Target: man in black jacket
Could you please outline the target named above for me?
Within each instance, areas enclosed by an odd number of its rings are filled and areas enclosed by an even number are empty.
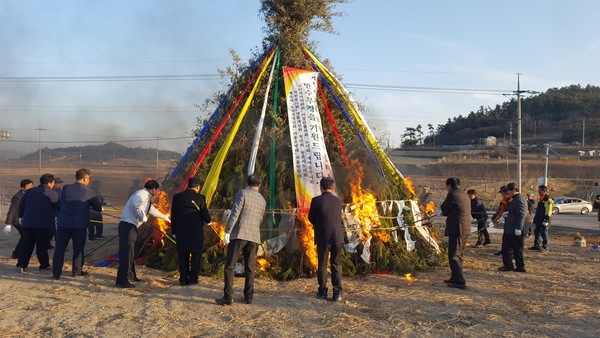
[[[477,219],[477,230],[478,236],[477,241],[474,248],[478,248],[483,245],[487,245],[491,243],[489,233],[487,229],[486,223],[487,219],[487,211],[483,202],[479,199],[475,190],[471,189],[466,192],[471,201],[471,212],[472,218]]]
[[[334,188],[334,180],[330,177],[325,177],[320,180],[320,187],[321,195],[313,198],[309,209],[308,220],[312,223],[314,230],[314,241],[316,245],[318,264],[318,268],[317,272],[319,288],[318,289],[317,298],[327,301],[327,264],[329,260],[333,290],[332,301],[338,301],[342,299],[341,294],[342,290],[341,269],[339,262],[345,240],[342,221],[342,204],[339,198],[333,194]]]
[[[466,283],[462,270],[464,248],[470,234],[471,228],[471,203],[469,197],[460,187],[460,179],[456,178],[449,178],[446,182],[446,188],[448,192],[447,197],[440,207],[443,215],[447,216],[444,235],[449,237],[448,242],[448,257],[451,270],[451,278],[444,281],[450,287],[462,289],[466,289]]]
[[[17,259],[19,254],[20,249],[23,244],[23,233],[21,225],[19,223],[19,205],[23,196],[25,191],[33,187],[33,182],[28,179],[23,179],[20,183],[20,190],[12,197],[10,206],[7,215],[5,223],[4,233],[7,234],[11,232],[12,226],[16,228],[19,233],[20,237],[18,242],[15,248],[12,253],[11,258],[13,259]]]
[[[188,185],[186,190],[174,195],[171,210],[171,228],[173,237],[178,241],[176,246],[178,255],[180,276],[179,281],[182,286],[190,284],[198,284],[200,261],[203,250],[204,234],[204,223],[211,223],[211,217],[207,208],[206,203],[205,196],[199,193],[201,181],[197,178],[193,177],[188,179]]]

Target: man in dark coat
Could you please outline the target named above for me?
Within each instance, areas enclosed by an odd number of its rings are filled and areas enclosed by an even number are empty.
[[[174,195],[171,210],[171,228],[173,237],[178,241],[176,246],[178,255],[180,276],[179,281],[182,286],[190,284],[198,284],[200,261],[203,250],[204,234],[204,223],[211,223],[211,217],[207,208],[206,203],[205,196],[199,193],[201,184],[200,179],[193,177],[188,179],[188,185],[186,190]]]
[[[58,216],[55,243],[55,249],[53,259],[53,273],[54,279],[58,280],[62,273],[66,248],[71,238],[73,244],[72,267],[72,276],[84,276],[89,273],[83,270],[84,260],[84,252],[87,230],[89,226],[90,218],[90,207],[99,212],[102,211],[102,206],[94,190],[88,187],[91,177],[90,169],[83,168],[76,171],[75,177],[76,181],[74,184],[69,184],[64,186],[61,191],[61,210]]]
[[[56,192],[52,190],[54,183],[54,176],[51,174],[45,174],[40,177],[40,185],[26,191],[20,203],[19,210],[19,216],[24,235],[24,241],[18,257],[17,268],[22,272],[27,268],[35,246],[38,260],[40,264],[39,269],[46,270],[50,268],[48,251],[48,247],[55,225],[55,219],[56,211],[60,209],[60,202],[59,197]]]
[[[444,281],[450,287],[462,289],[466,289],[466,282],[462,272],[464,248],[470,234],[471,228],[471,203],[469,197],[460,187],[460,180],[457,178],[449,178],[446,182],[446,188],[448,193],[446,198],[440,207],[443,215],[447,216],[444,235],[449,237],[448,244],[448,257],[451,270],[451,278]]]
[[[331,272],[331,277],[333,289],[333,295],[331,300],[336,301],[341,300],[342,284],[341,275],[342,271],[339,262],[345,240],[342,221],[342,204],[339,198],[333,194],[334,188],[334,180],[330,177],[323,177],[320,182],[320,187],[321,195],[313,198],[309,209],[308,220],[313,224],[314,232],[314,242],[316,246],[318,262],[318,268],[317,272],[319,288],[318,286],[317,298],[327,301],[327,265],[329,260]]]
[[[506,185],[508,196],[513,199],[509,207],[508,215],[505,221],[502,248],[503,266],[498,269],[500,271],[509,271],[526,272],[523,254],[524,239],[528,232],[527,215],[527,202],[526,197],[519,193],[518,188],[515,183],[510,183]],[[516,269],[513,265],[513,256],[515,261]]]
[[[23,231],[21,226],[19,223],[19,207],[20,203],[25,191],[33,187],[33,182],[28,179],[23,179],[20,183],[20,190],[12,197],[10,206],[6,216],[4,232],[6,234],[10,233],[13,226],[16,228],[19,233],[20,237],[18,242],[15,248],[12,253],[11,258],[13,259],[17,259],[19,254],[20,249],[24,240],[23,237]]]
[[[489,233],[487,229],[486,223],[487,219],[487,211],[484,204],[479,198],[475,190],[471,189],[467,191],[467,194],[471,200],[471,212],[472,218],[477,219],[477,241],[474,248],[478,248],[483,245],[487,245],[491,243]]]

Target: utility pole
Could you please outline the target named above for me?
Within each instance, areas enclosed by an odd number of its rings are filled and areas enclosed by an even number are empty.
[[[521,98],[523,94],[536,94],[540,92],[521,90],[520,87],[520,73],[517,73],[518,78],[517,89],[512,95],[517,95],[517,179],[518,183],[519,191],[522,191],[522,175],[521,171],[522,165],[522,123],[521,102]],[[512,134],[512,128],[511,131]]]
[[[158,181],[159,171],[159,148],[158,144],[159,138],[158,133],[157,131],[156,142],[156,178]]]
[[[583,119],[583,126],[582,141],[582,145],[584,148],[585,144],[585,116]]]
[[[40,174],[41,172],[42,155],[41,152],[41,131],[45,131],[46,129],[41,128],[41,123],[39,124],[38,133],[38,147],[39,163],[39,167],[38,168]]]

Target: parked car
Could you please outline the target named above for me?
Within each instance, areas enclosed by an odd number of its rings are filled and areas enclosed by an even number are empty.
[[[554,199],[553,214],[566,213],[579,213],[583,215],[587,214],[593,210],[592,203],[578,198],[570,197],[558,197]]]

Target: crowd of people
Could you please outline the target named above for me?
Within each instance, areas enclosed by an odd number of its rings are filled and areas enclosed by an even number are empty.
[[[70,241],[73,249],[71,269],[72,277],[88,275],[84,269],[84,252],[86,240],[102,239],[102,206],[108,204],[98,191],[99,184],[90,187],[91,171],[83,168],[76,171],[74,183],[62,186],[63,181],[50,174],[41,175],[37,188],[30,179],[21,180],[19,189],[12,199],[6,218],[4,233],[10,233],[13,227],[19,232],[20,238],[10,257],[17,260],[16,266],[21,273],[28,268],[31,256],[35,248],[40,270],[51,270],[54,279],[59,280],[63,272],[65,254]],[[503,263],[499,271],[527,272],[523,254],[525,238],[534,235],[534,244],[529,250],[547,251],[549,246],[548,231],[551,221],[553,202],[545,185],[538,186],[539,199],[537,205],[531,194],[522,195],[514,182],[500,188],[501,200],[495,213],[488,217],[488,212],[474,189],[463,191],[459,178],[453,177],[446,180],[447,196],[439,208],[446,219],[444,235],[448,237],[448,257],[451,273],[450,278],[444,281],[451,288],[466,289],[466,281],[463,272],[463,255],[471,230],[472,218],[477,222],[477,239],[474,249],[491,244],[488,227],[504,218],[504,227],[500,253]],[[123,208],[118,228],[119,246],[119,263],[115,283],[118,288],[134,288],[133,282],[140,282],[135,270],[135,246],[139,227],[148,220],[148,214],[171,223],[172,237],[177,240],[176,247],[178,258],[179,283],[184,286],[198,283],[201,256],[203,252],[203,226],[212,223],[205,196],[200,193],[201,181],[193,176],[187,183],[187,189],[174,195],[170,215],[165,215],[152,205],[152,199],[160,190],[159,182],[149,179],[140,190],[133,192]],[[253,298],[256,254],[260,243],[260,228],[266,208],[266,201],[259,191],[263,180],[253,173],[247,177],[246,188],[238,191],[228,218],[223,242],[227,246],[223,296],[214,300],[218,305],[231,305],[233,301],[233,278],[238,258],[242,257],[244,262],[245,282],[243,292],[245,303],[251,304]],[[342,225],[342,202],[334,193],[335,183],[329,176],[320,180],[321,194],[312,199],[307,219],[313,224],[318,263],[317,268],[318,285],[316,297],[322,300],[338,301],[342,299],[342,273],[340,262],[343,246],[347,241]],[[328,265],[330,270],[333,295],[328,299]],[[54,236],[55,242],[52,266],[48,252]],[[427,186],[423,194],[430,199],[430,190]],[[600,208],[600,194],[593,207]]]
[[[451,271],[451,277],[443,281],[450,287],[462,289],[466,289],[466,282],[462,271],[464,250],[468,239],[471,234],[471,219],[475,219],[477,223],[477,241],[473,248],[477,248],[491,243],[487,229],[493,223],[504,220],[501,250],[496,255],[502,255],[503,265],[497,269],[503,271],[527,272],[523,255],[525,238],[534,234],[534,245],[528,249],[545,252],[549,247],[548,230],[550,225],[553,207],[553,199],[549,196],[547,186],[539,185],[538,190],[539,200],[534,212],[535,201],[530,193],[523,197],[515,183],[510,183],[500,188],[499,192],[502,196],[497,210],[492,216],[488,217],[486,208],[479,199],[474,188],[464,192],[460,185],[460,179],[453,177],[446,181],[447,196],[440,208],[441,212],[446,218],[446,225],[444,235],[448,237],[448,258]],[[600,194],[597,203],[600,207]]]

